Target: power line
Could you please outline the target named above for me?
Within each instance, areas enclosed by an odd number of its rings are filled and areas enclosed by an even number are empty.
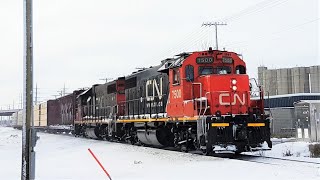
[[[270,39],[270,36],[276,35],[281,33],[286,32],[297,29],[298,28],[302,27],[308,24],[313,23],[319,20],[320,18],[315,18],[317,19],[310,20],[301,24],[296,25],[294,26],[288,27],[276,32],[272,33],[267,36],[265,35],[261,35],[254,37],[250,40],[244,41],[233,43],[229,43],[224,46],[229,46],[238,47],[240,46],[232,46],[235,45],[239,44],[239,45],[244,46],[240,44],[242,44],[249,42],[253,40],[265,39],[266,38]]]
[[[289,0],[265,0],[258,3],[248,7],[230,16],[223,18],[222,22],[229,22],[237,20],[244,16],[255,13],[260,12],[266,9],[271,8],[284,3],[288,1]],[[162,56],[168,54],[172,55],[172,54],[181,52],[187,50],[189,46],[193,46],[200,42],[203,37],[204,39],[204,33],[209,33],[200,29],[200,30],[197,28],[189,34],[187,35],[172,48],[163,51],[159,53]]]
[[[207,27],[209,27],[214,26],[215,28],[215,36],[216,38],[215,37],[216,43],[216,49],[219,50],[218,45],[218,26],[228,25],[226,23],[212,22],[206,22],[208,23],[203,23],[202,26]]]
[[[266,9],[271,8],[284,3],[290,0],[265,0],[258,3],[248,7],[240,11],[239,12],[225,18],[223,18],[224,23],[225,22],[228,22],[235,21],[241,18],[241,17],[256,13],[260,12]]]

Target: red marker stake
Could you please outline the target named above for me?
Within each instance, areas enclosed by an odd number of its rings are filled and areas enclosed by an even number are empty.
[[[112,180],[111,176],[109,174],[105,169],[103,166],[94,154],[91,150],[90,147],[88,150],[93,157],[100,166],[105,173],[109,178],[111,180]]]

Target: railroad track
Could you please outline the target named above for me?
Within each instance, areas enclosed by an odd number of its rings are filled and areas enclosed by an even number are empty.
[[[255,158],[255,157],[267,159],[271,159],[284,161],[293,162],[305,163],[310,164],[320,165],[320,162],[304,161],[305,160],[291,159],[284,158],[274,157],[263,156],[253,155],[249,155],[241,154],[241,156],[247,157],[251,157]]]
[[[232,157],[226,157],[232,159],[245,161],[258,163],[276,165],[282,165],[293,166],[295,165],[300,166],[302,165],[310,167],[315,167],[320,168],[320,162],[308,161],[305,160],[291,159],[277,157],[273,157],[254,155],[241,154],[239,155],[235,155]]]

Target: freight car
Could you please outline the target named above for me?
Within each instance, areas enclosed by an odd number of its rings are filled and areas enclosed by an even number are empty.
[[[171,58],[162,61],[160,65],[147,68],[134,72],[130,75],[102,85],[95,85],[78,96],[78,113],[75,122],[75,134],[93,138],[123,141],[133,144],[139,144],[160,147],[175,147],[184,151],[195,150],[202,150],[204,154],[209,154],[219,150],[231,150],[237,153],[245,151],[260,149],[262,144],[266,143],[271,149],[269,120],[264,111],[263,89],[259,89],[259,98],[250,101],[250,85],[245,63],[235,52],[219,51],[210,49],[206,51],[183,53]]]
[[[48,113],[47,105],[49,101],[48,102],[44,102],[37,104],[33,106],[33,126],[37,129],[46,129],[47,127],[47,111]],[[19,110],[18,112],[13,114],[12,117],[14,122],[15,122],[13,127],[18,129],[22,129],[23,123],[23,110]]]
[[[48,125],[49,127],[54,129],[55,128],[57,129],[65,127],[73,127],[74,120],[76,117],[78,105],[77,99],[78,95],[82,93],[85,90],[76,90],[72,93],[67,95],[53,100],[49,100],[48,103],[48,115],[47,113],[48,119]]]
[[[33,106],[33,122],[34,128],[40,131],[55,132],[70,132],[74,130],[73,127],[75,126],[73,125],[78,109],[78,96],[85,90],[76,90],[72,93],[62,97],[37,104]],[[14,127],[18,129],[22,129],[22,123],[23,109],[18,112],[13,114],[13,119],[15,123]]]

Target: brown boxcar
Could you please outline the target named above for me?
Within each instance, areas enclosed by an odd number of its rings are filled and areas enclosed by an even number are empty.
[[[81,92],[82,94],[83,90],[76,90],[71,94],[64,96],[54,100],[50,100],[47,102],[48,112],[48,126],[59,125],[73,125],[73,122],[76,117],[77,109],[77,97]]]

